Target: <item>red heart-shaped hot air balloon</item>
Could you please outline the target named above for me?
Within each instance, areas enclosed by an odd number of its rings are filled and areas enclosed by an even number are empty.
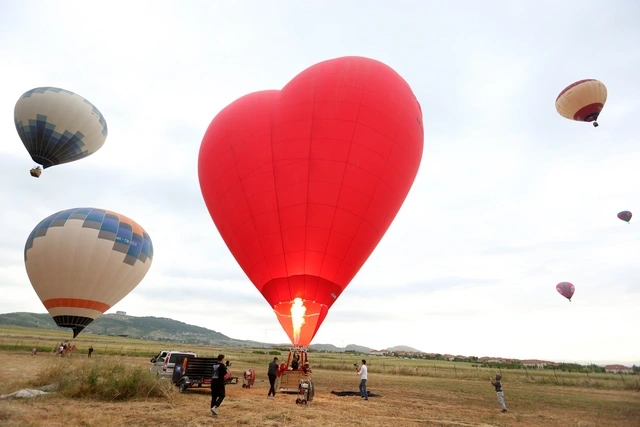
[[[415,95],[402,77],[384,63],[362,57],[343,57],[318,63],[299,74],[282,89],[252,93],[238,99],[226,107],[213,119],[203,139],[199,155],[199,179],[205,203],[223,239],[246,274],[272,307],[294,346],[308,346],[331,307],[376,247],[403,203],[417,174],[423,151],[422,114]]]

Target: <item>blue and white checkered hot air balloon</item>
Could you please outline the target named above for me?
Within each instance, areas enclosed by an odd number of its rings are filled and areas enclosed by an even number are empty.
[[[105,209],[83,207],[68,209],[52,214],[38,223],[28,237],[24,251],[25,269],[36,293],[58,326],[73,329],[74,339],[84,328],[130,293],[143,280],[151,265],[154,252],[149,234],[135,221],[121,214]]]
[[[98,109],[90,102],[77,94],[67,90],[53,87],[39,87],[25,92],[16,103],[14,111],[14,119],[17,132],[33,160],[44,169],[56,165],[70,162],[84,158],[94,153],[102,147],[106,139],[108,132],[106,121]],[[40,167],[31,169],[32,176],[39,177],[41,172]]]

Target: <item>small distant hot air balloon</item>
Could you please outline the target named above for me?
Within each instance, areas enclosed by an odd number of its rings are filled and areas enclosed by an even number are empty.
[[[632,213],[629,211],[622,211],[618,213],[617,216],[620,220],[626,221],[628,224],[632,217]]]
[[[594,79],[584,79],[576,82],[566,87],[558,96],[555,103],[556,109],[560,115],[568,119],[577,121],[592,122],[594,127],[598,126],[597,119],[605,104],[607,97],[607,89],[603,83]]]
[[[108,131],[106,121],[98,109],[86,99],[68,90],[52,87],[40,87],[28,91],[22,95],[15,105],[14,118],[16,129],[24,145],[34,161],[45,169],[49,167],[81,159],[94,153],[101,148],[106,139]],[[41,173],[41,169],[38,165],[31,170],[31,175],[37,178]]]
[[[571,299],[575,291],[575,287],[572,283],[568,282],[562,282],[556,285],[556,289],[560,294],[566,298],[571,302]]]
[[[140,225],[125,216],[108,210],[89,208],[75,208],[58,212],[44,219],[33,229],[26,242],[24,256],[26,270],[34,289],[58,326],[72,329],[75,337],[88,325],[122,299],[140,283],[151,266],[153,255],[153,247],[150,237]]]

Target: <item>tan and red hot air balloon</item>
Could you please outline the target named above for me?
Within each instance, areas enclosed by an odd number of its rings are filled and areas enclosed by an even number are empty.
[[[585,79],[576,82],[566,87],[558,96],[556,100],[556,109],[559,114],[564,117],[571,120],[586,122],[592,122],[594,127],[598,126],[597,120],[607,100],[607,90],[605,85],[600,81],[593,79]]]
[[[58,212],[44,219],[33,229],[26,242],[24,254],[25,265],[28,276],[37,294],[58,326],[72,329],[75,337],[88,325],[132,291],[142,280],[151,266],[153,255],[153,246],[149,235],[139,224],[123,215],[108,210],[89,208],[75,208]]]

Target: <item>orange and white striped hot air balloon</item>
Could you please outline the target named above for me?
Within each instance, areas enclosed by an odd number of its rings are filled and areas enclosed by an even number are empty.
[[[566,87],[558,96],[555,103],[557,112],[562,116],[568,119],[577,121],[592,122],[594,127],[598,126],[597,119],[605,104],[607,97],[607,90],[605,85],[600,81],[593,79],[585,79],[576,82]]]
[[[150,237],[140,225],[125,216],[108,210],[89,208],[75,208],[58,212],[44,219],[33,229],[26,242],[24,254],[25,265],[28,276],[37,294],[58,326],[72,329],[75,337],[88,325],[132,291],[142,280],[151,266],[153,255],[153,247]]]

